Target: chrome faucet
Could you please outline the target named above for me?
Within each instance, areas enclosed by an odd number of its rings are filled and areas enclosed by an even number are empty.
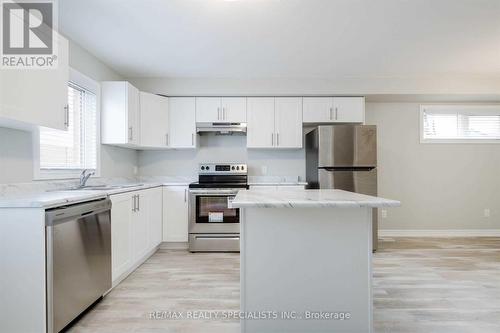
[[[91,176],[95,174],[95,172],[88,169],[84,169],[81,174],[80,177],[80,183],[79,187],[85,187],[88,180]]]

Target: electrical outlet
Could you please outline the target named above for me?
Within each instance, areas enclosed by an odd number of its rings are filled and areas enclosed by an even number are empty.
[[[490,210],[491,209],[488,208],[484,209],[483,214],[483,215],[485,218],[489,218],[490,216]]]
[[[383,218],[387,218],[387,211],[386,209],[382,209],[381,212],[381,217]]]

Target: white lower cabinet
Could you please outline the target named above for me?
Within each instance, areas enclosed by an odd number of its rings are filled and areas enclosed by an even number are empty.
[[[112,280],[114,285],[127,275],[145,260],[148,253],[161,243],[162,227],[162,189],[160,187],[149,189],[129,192],[110,196],[112,203],[111,215],[112,235]]]
[[[163,189],[163,242],[188,242],[188,186],[165,186]]]
[[[132,237],[132,221],[134,217],[134,198],[133,197],[135,192],[131,192],[109,196],[112,202],[111,216],[112,232],[112,280],[115,281],[129,269],[132,265],[132,245],[131,241]]]
[[[158,187],[153,189],[147,190],[145,194],[146,198],[145,202],[147,202],[149,215],[148,217],[149,221],[149,248],[150,250],[154,248],[159,245],[162,241],[163,217],[163,196],[162,187]]]

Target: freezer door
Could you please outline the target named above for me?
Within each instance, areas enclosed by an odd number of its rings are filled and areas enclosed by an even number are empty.
[[[377,159],[376,126],[370,125],[336,125],[332,126],[318,126],[318,167],[348,167],[352,166],[359,167],[375,167],[377,164]]]
[[[364,194],[376,196],[377,194],[377,170],[374,168],[370,170],[363,170],[349,169],[343,170],[321,169],[318,170],[319,183],[321,189],[339,189]]]

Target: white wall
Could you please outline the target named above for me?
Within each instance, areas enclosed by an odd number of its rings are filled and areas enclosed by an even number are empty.
[[[33,151],[31,133],[23,131],[9,129],[0,127],[0,183],[29,182],[33,180]],[[137,152],[133,150],[113,147],[103,145],[101,148],[101,177],[133,176],[134,167],[137,165]],[[70,66],[97,81],[108,80],[118,80],[122,79],[119,74],[113,71],[85,50],[70,40],[69,49],[69,62]]]
[[[205,162],[247,162],[250,176],[260,176],[264,175],[273,176],[277,176],[304,177],[305,173],[304,153],[304,149],[294,150],[247,150],[246,145],[246,136],[240,136],[236,135],[230,136],[203,135],[198,137],[199,143],[198,149],[194,150],[148,151],[143,151],[139,152],[139,173],[142,175],[155,176],[168,175],[189,176],[193,177],[197,175],[197,171],[198,163]]]
[[[381,229],[500,229],[500,144],[419,144],[419,103],[367,103],[366,110],[366,123],[377,125],[378,131],[378,145],[379,195],[386,197],[401,200],[402,207],[388,210],[388,218],[380,219]],[[483,218],[483,211],[486,207],[491,210],[491,218]]]

